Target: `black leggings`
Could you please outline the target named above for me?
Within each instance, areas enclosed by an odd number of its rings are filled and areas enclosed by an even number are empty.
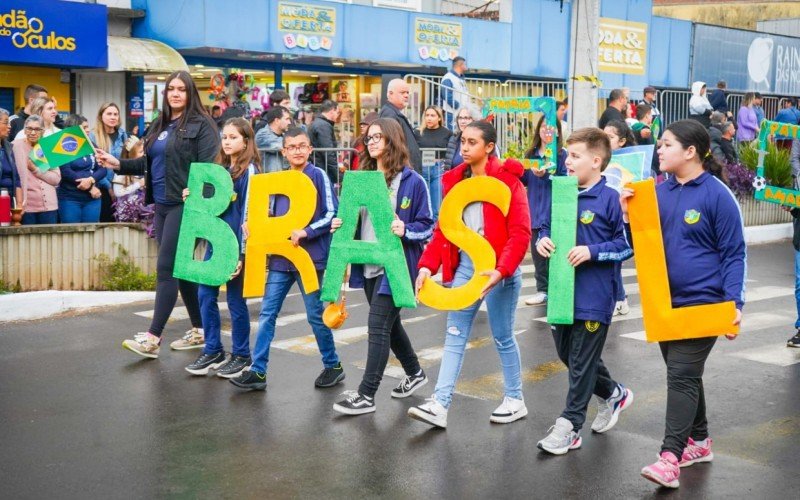
[[[413,375],[419,372],[420,368],[419,362],[408,335],[402,325],[399,315],[400,309],[394,305],[392,296],[378,294],[380,279],[387,279],[381,276],[372,279],[365,279],[365,293],[370,307],[368,319],[368,356],[364,374],[359,389],[360,394],[370,397],[374,397],[382,378],[389,356],[390,350],[394,353],[407,375]]]
[[[179,289],[193,327],[202,328],[202,323],[199,305],[197,284],[187,281],[174,278],[173,273],[180,227],[183,209],[183,205],[167,205],[155,204],[154,230],[159,246],[157,261],[157,282],[154,312],[149,332],[154,335],[160,337],[167,322],[175,306]]]
[[[667,367],[667,384],[668,388],[665,435],[661,450],[671,452],[680,459],[689,437],[702,441],[708,437],[708,425],[706,417],[706,407],[702,377],[705,363],[718,337],[703,338],[660,342],[661,351]]]

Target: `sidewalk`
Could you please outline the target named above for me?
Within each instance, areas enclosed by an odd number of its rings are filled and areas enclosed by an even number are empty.
[[[114,292],[92,291],[68,291],[50,290],[0,295],[0,324],[12,321],[24,321],[45,318],[66,312],[79,311],[96,307],[121,305],[144,301],[154,301],[155,292]]]

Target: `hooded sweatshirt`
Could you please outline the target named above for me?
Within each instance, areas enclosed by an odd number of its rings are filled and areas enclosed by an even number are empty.
[[[705,82],[697,81],[692,84],[692,96],[689,103],[689,109],[690,115],[705,115],[709,115],[713,108],[709,101],[707,95],[701,95],[700,93],[703,87],[706,85]],[[706,116],[706,121],[709,118]],[[696,119],[696,117],[692,116],[692,117]],[[707,127],[710,124],[706,124]]]

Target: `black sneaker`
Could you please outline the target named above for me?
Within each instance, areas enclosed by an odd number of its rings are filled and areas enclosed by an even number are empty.
[[[185,368],[190,373],[194,375],[207,375],[210,369],[217,369],[226,363],[226,355],[224,351],[213,354],[202,354],[191,364]]]
[[[800,329],[798,329],[797,333],[791,338],[787,341],[787,347],[792,347],[796,348],[800,347]]]
[[[325,368],[315,381],[315,387],[320,388],[331,388],[345,379],[345,374],[341,362],[337,366],[330,368]]]
[[[229,379],[229,382],[240,388],[262,391],[266,389],[266,374],[261,374],[251,370],[245,370],[240,373],[238,377]]]
[[[391,396],[395,398],[404,398],[413,394],[416,390],[428,383],[427,375],[421,369],[418,374],[404,377],[398,386],[391,391]]]
[[[374,412],[375,410],[374,398],[369,398],[355,391],[346,391],[342,394],[346,397],[333,405],[333,409],[338,412],[349,415],[359,415]]]
[[[249,356],[243,356],[233,355],[225,365],[218,369],[216,373],[218,377],[230,379],[235,377],[243,371],[245,367],[249,366],[253,362]]]

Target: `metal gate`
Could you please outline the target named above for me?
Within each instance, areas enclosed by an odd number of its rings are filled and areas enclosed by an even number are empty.
[[[469,93],[470,103],[478,110],[482,109],[484,99],[495,97],[532,97],[549,96],[562,101],[568,94],[567,83],[562,81],[509,80],[466,78],[465,80]],[[403,77],[411,88],[412,97],[405,113],[410,122],[416,126],[421,123],[423,111],[429,105],[441,106],[441,76],[433,76],[410,74]],[[501,154],[507,152],[510,144],[515,144],[522,150],[527,148],[530,136],[539,114],[519,113],[496,115],[494,124],[498,134],[498,148]]]

